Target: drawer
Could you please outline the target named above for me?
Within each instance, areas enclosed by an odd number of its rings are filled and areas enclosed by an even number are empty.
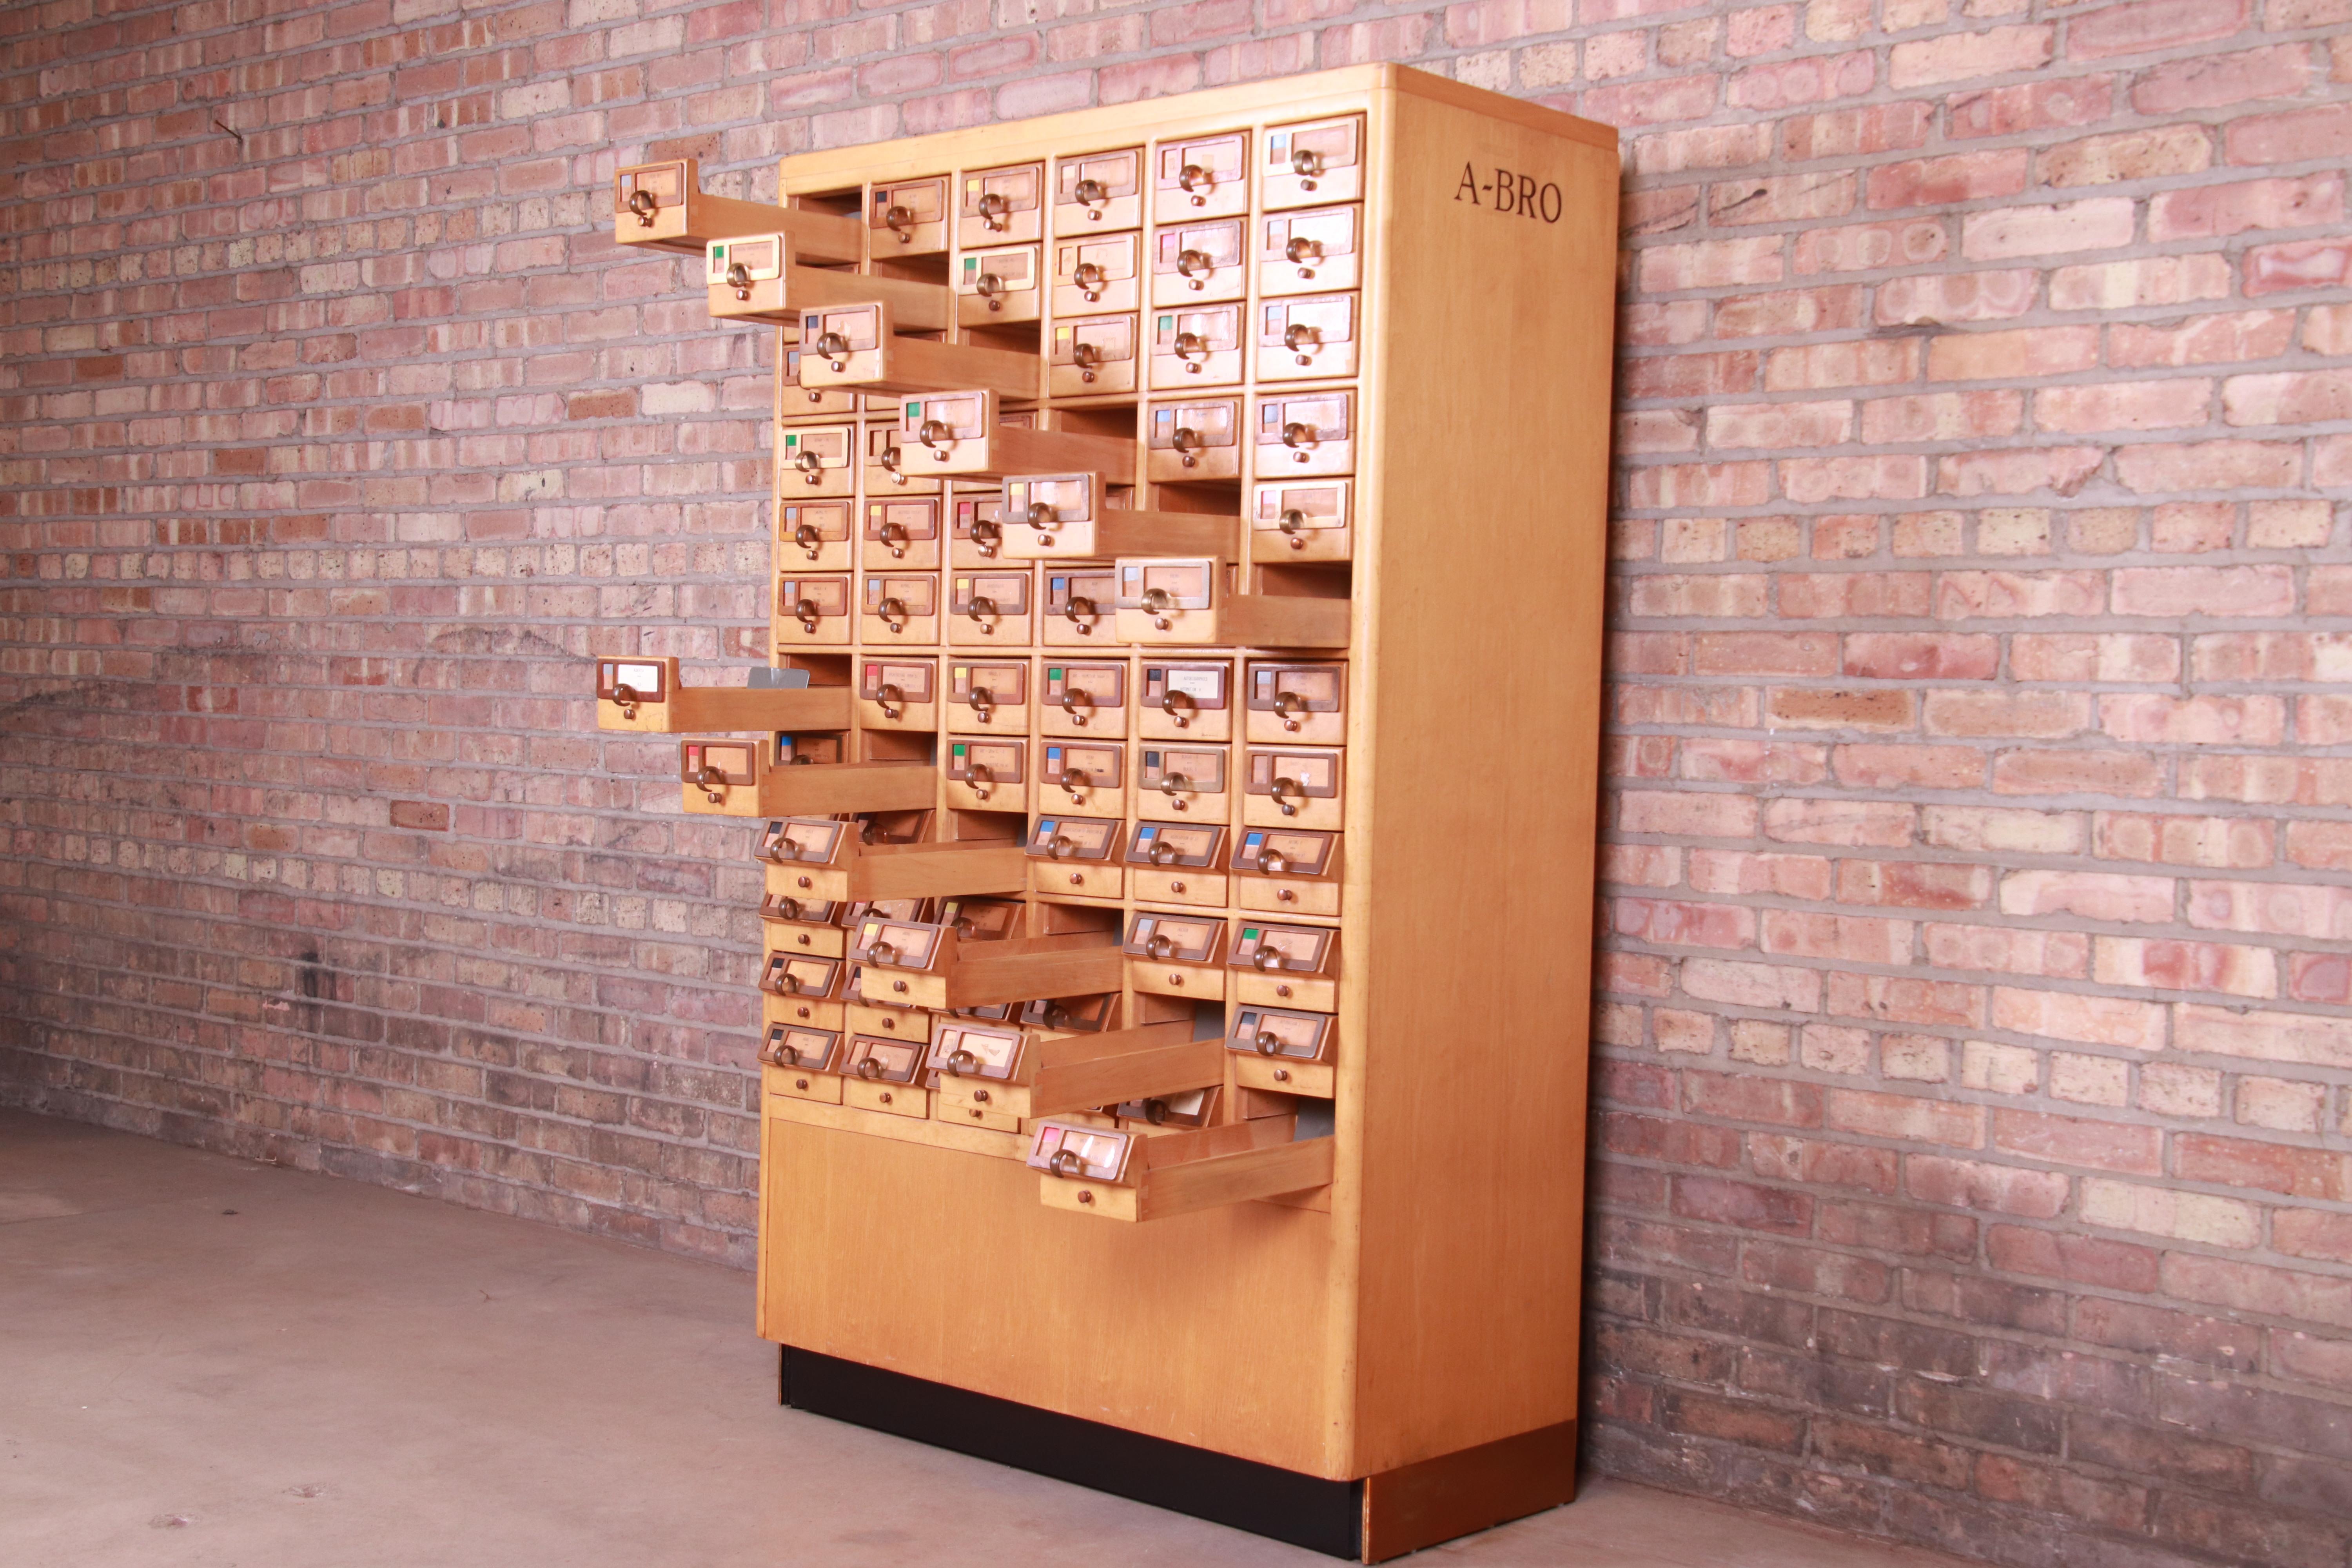
[[[840,959],[845,955],[845,935],[838,926],[779,921],[771,923],[764,934],[769,951]]]
[[[960,248],[967,250],[1038,241],[1043,236],[1045,187],[1044,165],[1040,163],[1017,164],[965,173],[958,182],[957,240]]]
[[[947,697],[950,728],[961,730],[969,726],[996,733],[1024,734],[1029,727],[1029,662],[1025,659],[988,660],[950,658]]]
[[[933,658],[894,658],[885,656],[863,658],[858,663],[856,714],[863,727],[931,733],[938,727],[937,660]]]
[[[786,345],[783,351],[783,364],[778,379],[777,415],[779,420],[798,416],[854,414],[857,411],[858,395],[851,391],[802,387],[800,369],[801,351],[796,345]]]
[[[1360,200],[1365,193],[1365,139],[1362,115],[1347,115],[1268,128],[1259,167],[1260,205],[1267,209]]]
[[[1239,216],[1248,210],[1249,132],[1238,132],[1202,135],[1157,143],[1153,150],[1151,208],[1154,223],[1163,226],[1185,223],[1193,218]]]
[[[1127,704],[1128,666],[1122,661],[1047,661],[1044,665],[1043,686],[1038,703],[1039,733],[1049,737],[1116,740],[1127,737],[1129,721]]]
[[[1223,822],[1230,816],[1229,751],[1224,746],[1179,742],[1139,743],[1134,792],[1139,809],[1174,814],[1180,819]]]
[[[1346,292],[1262,300],[1256,308],[1254,332],[1255,377],[1261,382],[1325,379],[1357,374],[1360,335],[1358,317],[1359,295]]]
[[[758,1058],[769,1068],[769,1087],[777,1089],[776,1077],[814,1077],[830,1073],[839,1068],[843,1038],[838,1031],[786,1021],[767,1022]],[[804,1098],[824,1099],[827,1097],[811,1084],[793,1085]],[[837,1091],[831,1097],[837,1100]]]
[[[864,438],[864,482],[868,497],[900,497],[944,494],[941,480],[909,473],[907,447],[896,425],[876,424],[868,426]]]
[[[780,576],[778,578],[772,627],[778,648],[848,647],[855,627],[851,616],[852,592],[849,575]]]
[[[1001,492],[992,489],[985,491],[952,490],[949,498],[950,563],[957,567],[978,568],[994,564],[1003,560],[1003,538],[1000,523]]]
[[[913,1120],[927,1120],[929,1114],[928,1092],[919,1086],[887,1081],[868,1081],[848,1077],[843,1079],[843,1104],[847,1107],[904,1117]]]
[[[1018,736],[990,737],[950,735],[945,777],[947,805],[959,809],[1004,811],[1024,809],[1028,795],[1028,741]]]
[[[936,570],[940,563],[944,500],[935,496],[896,496],[867,500],[864,505],[861,541],[862,564],[870,570]]]
[[[1163,226],[1155,233],[1149,269],[1150,305],[1156,310],[1237,301],[1245,297],[1249,275],[1245,221],[1241,218],[1189,223],[1173,227]]]
[[[1233,973],[1234,999],[1242,1003],[1326,1012],[1336,1011],[1340,937],[1336,928],[1244,921],[1238,928],[1227,963]]]
[[[1353,472],[1355,395],[1349,389],[1261,396],[1256,403],[1255,475],[1261,480],[1344,475]]]
[[[765,952],[757,985],[761,991],[783,1003],[821,1002],[836,996],[844,965],[842,959],[783,950]]]
[[[764,1076],[768,1091],[782,1097],[825,1104],[841,1104],[843,1100],[844,1079],[831,1074],[770,1068]]]
[[[869,251],[874,259],[941,253],[949,248],[947,179],[942,176],[901,181],[873,188],[868,209]]]
[[[1237,1055],[1284,1065],[1328,1062],[1337,1053],[1337,1017],[1333,1014],[1237,1003],[1228,1032],[1227,1047]]]
[[[1034,623],[1034,574],[1028,569],[1016,567],[949,574],[949,599],[946,619],[946,639],[949,646],[983,648],[1024,646],[1032,640]]]
[[[930,646],[939,642],[940,581],[936,574],[867,574],[864,580],[859,626],[861,640],[868,646]]]
[[[1136,992],[1196,1000],[1223,1000],[1226,994],[1226,974],[1221,970],[1136,959],[1129,966],[1129,979]]]
[[[1343,825],[1344,754],[1339,748],[1253,747],[1246,749],[1244,765],[1244,822],[1248,826],[1337,829]]]
[[[1347,665],[1338,660],[1301,661],[1252,660],[1246,668],[1245,731],[1248,741],[1279,743],[1340,745],[1346,739]]]
[[[1040,247],[1025,244],[963,253],[956,277],[958,321],[964,327],[991,327],[1032,323],[1040,320],[1044,297]]]
[[[854,496],[856,479],[855,461],[858,449],[855,425],[787,426],[778,434],[775,492],[780,502],[814,498],[843,498]]]
[[[761,1002],[763,1024],[770,1026],[782,1022],[837,1032],[844,1028],[845,1005],[840,1001],[825,1002],[763,996]]]
[[[1125,233],[1058,238],[1052,247],[1051,294],[1055,317],[1059,321],[1137,310],[1141,303],[1141,252],[1139,234]]]
[[[871,1002],[853,1002],[845,1004],[844,1026],[855,1044],[859,1039],[917,1047],[927,1045],[929,1038],[932,1015],[923,1011],[877,1005]],[[859,1054],[853,1048],[844,1073],[853,1072]],[[919,1063],[920,1050],[916,1050],[913,1058]],[[887,1057],[888,1061],[895,1064],[897,1057]],[[867,971],[869,976],[878,971]]]
[[[1129,868],[1132,896],[1139,901],[1170,904],[1223,907],[1228,900],[1229,879],[1223,872],[1159,868],[1140,866]]]
[[[775,507],[775,560],[780,569],[814,573],[846,572],[852,567],[851,552],[853,502],[843,500],[801,502],[779,500]]]
[[[1008,1132],[1019,1132],[1023,1121],[1018,1116],[982,1106],[965,1103],[950,1104],[939,1092],[934,1090],[932,1117],[936,1121]]]
[[[1334,1097],[1335,1068],[1329,1063],[1296,1063],[1236,1055],[1233,1064],[1234,1080],[1237,1087],[1265,1091],[1305,1095],[1326,1099]]]
[[[1039,859],[1031,861],[1030,890],[1040,894],[1110,899],[1121,897],[1122,868],[1074,861],[1054,861]]]
[[[1136,712],[1136,731],[1139,738],[1210,742],[1228,741],[1232,733],[1232,664],[1230,660],[1172,660],[1145,659],[1139,672],[1139,693]]]
[[[1241,909],[1283,914],[1337,916],[1339,912],[1343,835],[1334,832],[1252,827],[1240,834],[1231,858],[1237,905]]]
[[[1144,152],[1139,147],[1061,159],[1056,165],[1054,185],[1053,232],[1059,237],[1139,226],[1142,221]]]
[[[1037,742],[1038,763],[1030,793],[1030,810],[1039,816],[1071,813],[1091,817],[1124,816],[1129,795],[1129,762],[1126,743],[1116,740],[1045,738]]]
[[[1242,401],[1238,396],[1185,402],[1163,402],[1150,405],[1147,426],[1146,478],[1154,482],[1188,482],[1197,480],[1238,479],[1240,472],[1239,448],[1242,426]]]
[[[1191,387],[1236,385],[1243,379],[1243,304],[1222,304],[1156,309],[1150,318],[1150,385],[1154,389],[1180,390]]]
[[[1341,478],[1255,485],[1250,514],[1250,558],[1257,563],[1344,562],[1352,559],[1351,479]]]
[[[1039,632],[1042,646],[1080,648],[1110,647],[1116,643],[1115,625],[1117,581],[1113,569],[1104,568],[1068,571],[1050,570],[1042,574],[1042,605]]]
[[[1048,349],[1048,388],[1050,395],[1062,396],[1131,394],[1137,389],[1137,326],[1133,314],[1091,316],[1055,322]]]
[[[1261,298],[1355,289],[1361,287],[1360,206],[1348,205],[1269,214],[1258,220],[1255,260]]]

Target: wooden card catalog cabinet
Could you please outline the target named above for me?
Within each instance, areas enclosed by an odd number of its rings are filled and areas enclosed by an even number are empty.
[[[705,197],[690,160],[624,168],[614,190],[615,237],[700,255],[691,279],[719,325],[775,328],[770,653],[795,674],[750,689],[657,657],[597,650],[594,709],[604,730],[677,733],[682,809],[743,819],[761,878],[758,1065],[761,1131],[760,1326],[794,1364],[878,1369],[1255,1461],[1293,1483],[1302,1542],[1375,1561],[1566,1499],[1572,1489],[1604,514],[1618,164],[1612,132],[1400,67],[1365,67],[784,158],[774,207]],[[1524,779],[1544,779],[1542,854],[1498,831]],[[1543,613],[1495,612],[1498,567]]]

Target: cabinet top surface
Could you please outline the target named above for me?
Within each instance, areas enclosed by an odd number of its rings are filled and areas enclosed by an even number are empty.
[[[866,181],[909,177],[1055,153],[1087,151],[1090,142],[1106,151],[1123,137],[1130,142],[1276,116],[1286,118],[1360,110],[1384,91],[1419,96],[1613,153],[1618,149],[1619,132],[1612,127],[1403,66],[1377,63],[1023,120],[788,156],[780,164],[783,192],[792,195],[835,189]]]

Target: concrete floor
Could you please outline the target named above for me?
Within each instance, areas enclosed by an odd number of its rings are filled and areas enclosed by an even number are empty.
[[[535,1225],[41,1118],[0,1111],[0,1561],[16,1568],[167,1564],[229,1568],[623,1565],[626,1568],[997,1564],[1312,1565],[1332,1560],[1174,1514],[776,1406],[774,1348],[752,1336],[747,1276]],[[1949,1562],[1606,1480],[1574,1505],[1423,1555],[1490,1568],[1927,1568]]]

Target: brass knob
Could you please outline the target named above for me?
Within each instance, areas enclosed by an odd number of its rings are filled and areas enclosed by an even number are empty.
[[[1067,793],[1074,804],[1082,804],[1084,799],[1083,792],[1090,784],[1090,773],[1083,768],[1070,766],[1065,768],[1054,781]]]
[[[639,695],[627,683],[616,683],[613,689],[611,700],[619,709],[624,719],[632,720],[636,716],[637,706],[640,700]]]
[[[903,486],[908,481],[901,468],[901,450],[895,443],[885,447],[878,456],[877,461],[890,476],[894,483]]]
[[[1291,161],[1293,171],[1298,175],[1311,177],[1318,175],[1323,172],[1324,164],[1320,153],[1308,147],[1298,147],[1294,150]],[[1303,188],[1313,189],[1312,184],[1307,184]]]
[[[970,693],[969,703],[973,710],[976,721],[985,724],[991,722],[995,705],[992,689],[976,686]],[[971,765],[975,771],[984,769],[986,764],[977,763]]]
[[[1199,374],[1210,352],[1206,338],[1200,333],[1178,332],[1174,340],[1173,351],[1185,366],[1188,374]]]
[[[652,193],[643,188],[636,188],[630,193],[626,204],[629,211],[638,217],[641,226],[649,227],[654,226],[658,205]]]
[[[819,559],[824,540],[820,531],[813,524],[803,521],[796,525],[792,541],[803,550],[807,559],[814,562]]]
[[[971,1098],[976,1102],[984,1104],[991,1102],[992,1098],[991,1091],[985,1089],[978,1089],[973,1090]]]
[[[1083,727],[1088,722],[1089,713],[1080,711],[1081,708],[1091,710],[1094,706],[1094,700],[1091,694],[1081,689],[1066,687],[1059,699],[1059,704],[1071,720],[1074,725]]]
[[[1163,773],[1158,786],[1164,795],[1168,796],[1176,810],[1187,809],[1186,803],[1177,796],[1195,790],[1194,782],[1186,774],[1180,773]]]
[[[877,940],[867,948],[865,956],[866,961],[879,964],[894,964],[900,954],[896,945],[886,940]]]
[[[994,559],[1002,541],[1001,527],[995,522],[984,520],[975,520],[970,530],[970,536],[975,547],[983,557]]]
[[[977,205],[977,210],[985,226],[992,230],[1003,231],[1009,226],[1010,205],[1000,193],[987,192],[981,196]]]
[[[914,216],[910,209],[901,205],[894,204],[886,209],[884,216],[885,225],[898,237],[901,243],[911,243]]]
[[[971,784],[974,796],[984,801],[991,797],[995,778],[992,769],[988,763],[975,762],[969,764],[967,771],[968,782]]]
[[[821,617],[820,607],[811,598],[802,597],[796,600],[793,606],[793,613],[807,633],[813,635],[818,631]]]
[[[1175,951],[1173,941],[1162,933],[1154,933],[1146,942],[1146,955],[1154,959],[1166,959]]]
[[[992,596],[974,595],[966,612],[970,619],[979,626],[983,634],[993,634],[996,621],[1001,618],[1001,612],[996,601]]]
[[[1189,248],[1181,251],[1177,259],[1177,271],[1186,279],[1190,289],[1199,291],[1204,289],[1206,279],[1204,275],[1214,270],[1213,259],[1202,251]]]
[[[1041,531],[1052,531],[1057,529],[1059,521],[1057,510],[1046,502],[1038,501],[1028,504],[1024,514],[1024,520],[1029,527]]]
[[[1268,792],[1285,816],[1297,816],[1298,805],[1306,799],[1303,788],[1297,780],[1284,776],[1276,776],[1272,783]]]
[[[1190,694],[1171,689],[1164,692],[1160,704],[1161,710],[1172,719],[1176,727],[1180,729],[1189,727],[1192,716],[1197,710],[1197,704]]]
[[[1297,716],[1307,711],[1307,700],[1296,693],[1286,690],[1277,690],[1273,700],[1272,710],[1280,718],[1286,731],[1296,732],[1302,728],[1302,722]]]
[[[1080,635],[1091,635],[1094,624],[1099,617],[1098,608],[1091,598],[1073,594],[1065,604],[1062,613],[1074,626]],[[1068,707],[1068,697],[1066,693],[1064,706]]]
[[[917,431],[918,438],[925,447],[940,451],[943,444],[953,440],[951,428],[941,421],[927,418],[920,423]]]
[[[878,687],[874,700],[887,719],[897,720],[904,716],[905,692],[897,683],[887,682]],[[904,629],[902,621],[892,629]],[[896,601],[885,600],[886,607]]]
[[[1091,342],[1078,342],[1072,346],[1072,362],[1080,369],[1082,381],[1091,383],[1097,379],[1096,366],[1101,363],[1101,355],[1097,347]]]
[[[1153,617],[1152,624],[1155,629],[1164,631],[1171,629],[1173,624],[1171,617],[1174,611],[1173,596],[1164,589],[1154,587],[1146,590],[1141,597],[1140,607]]]
[[[1324,253],[1319,242],[1299,236],[1289,240],[1286,246],[1284,253],[1286,259],[1297,267],[1298,274],[1301,278],[1313,278],[1314,268],[1305,264],[1310,261],[1319,262]]]
[[[893,634],[902,634],[907,628],[909,614],[906,602],[896,596],[885,596],[877,607],[877,613]],[[896,690],[896,687],[887,687],[887,690]]]
[[[904,526],[894,521],[886,521],[880,530],[879,537],[894,558],[903,558],[907,551],[910,537]]]
[[[961,1077],[965,1069],[979,1066],[978,1058],[969,1049],[961,1047],[949,1055],[942,1062],[942,1068],[952,1077]]]
[[[730,263],[727,270],[725,281],[733,290],[738,300],[748,300],[751,290],[751,280],[747,267],[740,262]]]
[[[852,352],[848,341],[840,333],[829,331],[820,334],[812,351],[825,360],[829,368],[837,373],[845,370],[846,356]]]
[[[1072,276],[1073,281],[1088,302],[1098,301],[1108,277],[1099,265],[1092,262],[1081,262],[1074,270]]]
[[[1074,1150],[1063,1149],[1056,1151],[1048,1160],[1046,1168],[1050,1173],[1057,1177],[1067,1178],[1076,1175],[1083,1171],[1083,1160]]]
[[[1066,836],[1057,833],[1051,837],[1047,845],[1048,858],[1056,860],[1066,859],[1075,853],[1077,846]]]
[[[1309,364],[1312,356],[1302,350],[1303,346],[1319,346],[1321,340],[1318,329],[1304,323],[1293,323],[1286,329],[1283,340],[1284,346],[1293,353],[1295,363],[1300,365]]]
[[[1283,1042],[1270,1031],[1260,1028],[1252,1043],[1260,1055],[1270,1057],[1279,1054]]]
[[[1257,858],[1257,869],[1262,873],[1273,875],[1283,875],[1290,869],[1290,864],[1286,856],[1279,851],[1272,848],[1261,849]]]
[[[1089,178],[1082,178],[1076,184],[1072,193],[1077,204],[1091,209],[1106,205],[1109,198],[1108,187],[1098,181]],[[1088,215],[1089,220],[1098,220],[1101,215],[1098,211],[1089,210]]]
[[[707,801],[713,805],[724,804],[727,781],[724,772],[713,764],[706,763],[698,772],[697,782],[705,792]]]
[[[1254,967],[1261,972],[1283,969],[1286,964],[1283,954],[1265,946],[1262,943],[1251,955],[1251,961]]]
[[[803,477],[804,482],[813,486],[821,482],[822,460],[814,450],[803,449],[793,460],[793,466]]]
[[[1150,1124],[1160,1125],[1165,1123],[1169,1113],[1165,1100],[1151,1098],[1143,1101],[1144,1118]]]
[[[1147,854],[1150,863],[1156,867],[1162,867],[1175,863],[1181,856],[1181,852],[1171,842],[1162,838],[1156,838]]]
[[[1171,438],[1172,447],[1180,455],[1182,466],[1189,468],[1199,466],[1196,450],[1204,445],[1198,431],[1188,426],[1177,426]]]
[[[989,311],[997,312],[1004,309],[1001,296],[1008,291],[1004,281],[1000,275],[991,272],[982,272],[977,279],[975,286],[977,292],[986,300]]]
[[[1281,439],[1284,446],[1296,449],[1315,445],[1318,435],[1315,427],[1299,422],[1286,422],[1282,428]]]
[[[1214,177],[1206,170],[1196,164],[1187,163],[1181,168],[1178,178],[1179,187],[1190,195],[1190,205],[1196,206],[1205,205],[1206,198],[1204,193],[1214,188]]]

